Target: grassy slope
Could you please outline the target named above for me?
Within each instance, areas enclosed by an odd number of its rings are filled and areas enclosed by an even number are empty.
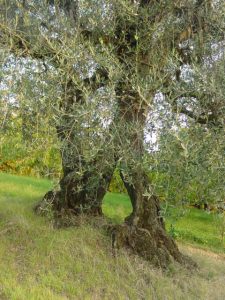
[[[192,274],[176,266],[171,267],[166,274],[154,269],[141,259],[121,251],[116,258],[112,258],[109,238],[101,231],[87,225],[74,228],[55,230],[52,225],[51,221],[45,218],[34,216],[31,209],[36,201],[52,186],[48,181],[8,175],[0,173],[0,299],[30,300],[61,299],[219,299],[225,299],[225,293],[223,285],[225,277],[225,261],[223,257],[215,257],[211,255],[204,256],[193,249],[182,249],[194,257],[200,266],[199,271]],[[121,195],[108,194],[105,199],[104,210],[107,215],[112,217],[116,222],[120,222],[130,210],[129,201]],[[184,230],[187,224],[182,218],[179,228]],[[123,203],[122,207],[117,207],[114,203]],[[196,220],[194,227],[200,222]]]

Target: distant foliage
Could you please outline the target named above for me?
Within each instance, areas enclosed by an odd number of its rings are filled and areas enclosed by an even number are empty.
[[[0,171],[21,175],[40,177],[59,178],[61,171],[61,160],[56,138],[54,134],[54,128],[47,126],[43,119],[42,125],[38,133],[36,130],[36,124],[33,128],[29,123],[29,137],[24,135],[21,117],[19,113],[15,113],[15,109],[11,109],[14,113],[8,117],[7,124],[7,131],[1,130],[0,147]]]
[[[56,178],[60,176],[61,170],[61,162],[59,153],[57,149],[53,145],[49,145],[49,147],[44,149],[39,145],[35,145],[27,146],[24,144],[22,144],[20,140],[16,138],[9,140],[6,139],[0,150],[0,171],[5,172],[21,175],[41,177]]]
[[[110,184],[109,189],[110,192],[119,193],[127,193],[127,192],[124,185],[119,173],[119,171],[117,168],[114,173]]]

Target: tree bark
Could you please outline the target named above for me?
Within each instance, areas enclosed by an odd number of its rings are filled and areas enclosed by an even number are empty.
[[[68,163],[68,156],[67,158],[65,167],[64,156],[62,156],[62,161],[64,172],[62,179],[60,181],[60,191],[51,191],[47,192],[42,201],[36,206],[36,211],[43,212],[50,204],[57,217],[69,213],[75,215],[85,214],[88,215],[102,215],[102,201],[107,191],[115,168],[116,162],[112,153],[106,153],[107,149],[104,151],[100,151],[93,160],[88,162],[83,159],[78,160],[74,154],[74,161],[70,164],[74,166],[69,170]],[[107,164],[105,162],[107,157]]]
[[[94,159],[86,160],[84,153],[84,142],[82,136],[82,127],[80,127],[79,120],[77,126],[76,113],[74,110],[74,105],[77,105],[77,109],[84,104],[84,96],[82,91],[71,80],[64,82],[63,89],[63,97],[60,106],[60,124],[56,126],[58,138],[61,142],[61,155],[63,176],[59,183],[60,187],[60,191],[51,191],[47,192],[41,202],[34,208],[38,213],[43,212],[50,206],[55,213],[56,218],[68,213],[75,215],[83,214],[92,215],[102,215],[102,202],[112,178],[116,163],[113,148],[109,145],[111,137],[109,133],[105,140],[107,143],[97,153]],[[87,139],[86,143],[92,142]]]
[[[125,154],[123,158],[125,162],[120,174],[126,188],[132,204],[133,210],[131,214],[126,218],[124,224],[120,225],[114,226],[112,231],[113,243],[113,248],[127,247],[137,254],[148,260],[155,265],[163,268],[167,267],[170,262],[174,261],[191,266],[195,266],[194,262],[180,252],[173,239],[166,232],[164,221],[160,212],[160,202],[158,197],[154,195],[151,187],[151,183],[143,166],[143,161],[145,152],[144,145],[144,128],[146,119],[145,104],[141,102],[138,93],[132,91],[132,87],[128,85],[127,88],[118,89],[119,104],[121,116],[121,122],[125,124],[119,126],[124,129],[124,135],[128,143],[121,145]]]
[[[123,175],[121,176],[126,187],[132,203],[133,210],[130,216],[126,217],[124,225],[115,226],[113,230],[114,238],[114,247],[122,247],[124,246],[130,248],[135,253],[150,261],[153,264],[160,267],[165,268],[173,261],[177,261],[181,264],[186,264],[189,266],[195,266],[195,263],[181,253],[172,238],[166,232],[164,221],[160,212],[160,203],[159,198],[151,193],[150,186],[151,186],[146,173],[142,169],[132,170],[132,168],[129,172],[132,179],[132,185],[125,180]]]

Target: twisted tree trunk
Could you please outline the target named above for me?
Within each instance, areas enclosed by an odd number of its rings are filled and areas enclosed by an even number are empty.
[[[103,154],[98,154],[93,161],[89,162],[83,162],[82,167],[84,172],[80,174],[76,169],[72,170],[66,175],[64,175],[60,182],[60,191],[58,192],[54,202],[54,207],[57,211],[68,210],[76,215],[81,214],[102,215],[102,202],[105,195],[108,189],[113,173],[115,166],[115,162],[113,161],[113,157],[110,165],[106,165],[102,164],[105,158],[105,153]]]
[[[127,87],[117,89],[118,94],[121,119],[120,127],[124,129],[124,134],[127,142],[122,144],[125,162],[120,174],[126,188],[132,204],[133,210],[131,214],[126,218],[124,224],[113,227],[113,246],[117,248],[124,247],[128,247],[135,253],[150,261],[155,265],[162,267],[167,267],[169,263],[174,260],[182,264],[187,264],[194,267],[195,263],[181,253],[173,240],[166,232],[164,221],[161,215],[159,198],[153,194],[151,187],[151,183],[143,166],[143,161],[145,152],[144,147],[144,130],[146,118],[146,107],[136,92],[132,90],[128,83]]]
[[[58,138],[61,142],[61,155],[63,176],[59,183],[60,190],[56,191],[54,190],[47,192],[41,202],[34,208],[38,212],[44,212],[50,206],[55,213],[56,217],[69,213],[75,215],[83,214],[92,215],[102,215],[102,201],[108,189],[116,164],[113,148],[109,146],[111,137],[110,133],[105,139],[105,143],[93,159],[86,160],[84,153],[84,142],[81,135],[84,128],[80,124],[80,120],[77,121],[75,116],[80,106],[84,105],[84,97],[83,92],[70,80],[65,82],[63,87],[64,97],[61,101],[60,110],[60,124],[56,125]],[[87,139],[85,144],[88,144],[92,141]]]
[[[159,199],[156,195],[151,195],[149,178],[144,171],[140,169],[134,170],[130,169],[129,174],[132,179],[132,184],[128,183],[122,176],[125,185],[131,200],[133,208],[131,215],[126,218],[124,224],[115,227],[113,232],[114,236],[114,246],[119,247],[124,246],[130,248],[134,253],[138,254],[151,262],[155,265],[164,268],[174,260],[182,264],[187,264],[191,266],[196,265],[189,258],[184,256],[179,250],[174,241],[166,232],[164,221],[160,213],[160,204]]]

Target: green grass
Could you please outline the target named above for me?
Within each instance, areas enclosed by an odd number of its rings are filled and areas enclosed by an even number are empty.
[[[175,238],[184,242],[189,243],[196,245],[201,248],[211,250],[218,253],[225,253],[225,240],[222,242],[221,231],[222,221],[216,213],[211,213],[194,208],[190,208],[182,217],[174,221],[174,217],[168,217],[167,226],[168,230],[171,230],[171,223]],[[172,214],[176,213],[176,209]],[[225,216],[222,217],[225,218]]]
[[[104,199],[103,206],[103,210],[104,214],[108,217],[115,223],[122,223],[125,217],[129,215],[131,213],[132,209],[131,203],[128,196],[125,194],[111,193],[107,193]]]
[[[115,259],[112,255],[110,239],[101,229],[85,224],[78,227],[73,227],[65,229],[54,229],[51,219],[37,216],[33,214],[32,207],[52,185],[50,181],[9,175],[0,173],[0,299],[18,300],[96,299],[225,299],[225,293],[223,287],[225,275],[225,260],[211,257],[204,257],[197,253],[191,253],[183,247],[183,251],[190,254],[200,265],[199,271],[192,274],[178,266],[171,266],[167,273],[163,273],[159,270],[155,270],[146,262],[139,258],[124,251],[119,252]],[[131,211],[130,202],[126,195],[108,194],[104,202],[104,213],[118,223]],[[198,226],[194,234],[199,237],[206,232],[203,223],[210,227],[206,230],[216,237],[216,230],[213,234],[214,227],[207,218],[200,219],[195,212],[176,223],[177,230],[184,231],[190,219],[194,222],[193,227]],[[188,228],[187,232],[191,232],[191,227]],[[204,232],[200,232],[203,225]]]

